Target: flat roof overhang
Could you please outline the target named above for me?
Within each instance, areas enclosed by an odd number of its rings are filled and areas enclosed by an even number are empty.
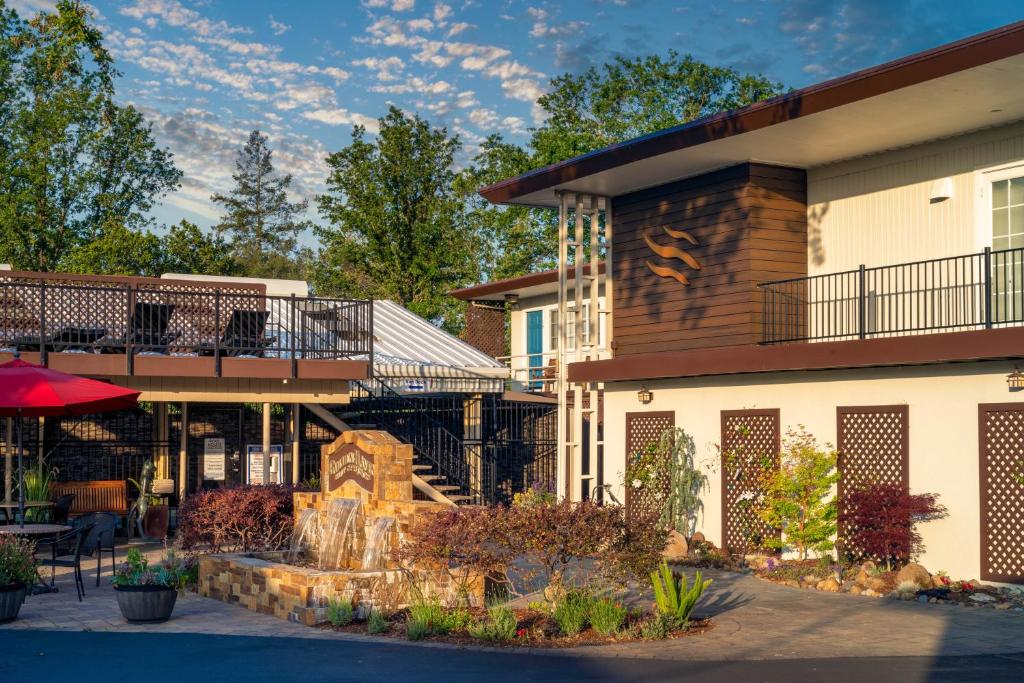
[[[558,293],[558,270],[547,270],[507,279],[499,280],[451,291],[452,296],[458,299],[468,301],[503,301],[505,294],[515,293],[521,298],[528,298],[541,295]],[[598,273],[602,276],[605,272],[605,264],[602,260],[598,265]],[[569,267],[569,280],[575,280],[575,267]]]
[[[804,169],[1017,121],[1024,117],[1024,25],[1023,21],[745,107],[711,116],[599,150],[484,187],[479,194],[493,203],[556,207],[558,191],[574,191],[613,197],[752,160]]]
[[[781,344],[768,346],[748,346],[632,355],[603,360],[573,363],[568,366],[568,380],[574,382],[603,382],[670,379],[757,373],[905,366],[1024,358],[1024,327],[1006,328],[834,342]]]

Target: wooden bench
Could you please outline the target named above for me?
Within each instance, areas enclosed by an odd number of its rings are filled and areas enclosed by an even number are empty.
[[[126,517],[128,513],[127,482],[123,480],[101,480],[97,481],[77,481],[55,482],[50,485],[50,491],[53,498],[68,494],[75,494],[70,511],[70,516],[77,516],[93,512],[110,512],[122,517]]]

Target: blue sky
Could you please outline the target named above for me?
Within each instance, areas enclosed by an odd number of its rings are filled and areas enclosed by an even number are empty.
[[[487,133],[500,132],[513,141],[524,142],[540,114],[533,104],[553,75],[599,64],[611,56],[663,53],[672,48],[711,63],[761,72],[792,87],[803,86],[1024,18],[1019,2],[944,2],[913,0],[799,0],[795,2],[748,0],[665,2],[654,0],[582,0],[566,2],[495,0],[363,0],[359,1],[175,0],[91,0],[100,26],[123,74],[118,97],[139,107],[152,123],[159,142],[170,147],[185,176],[182,189],[154,212],[161,224],[188,218],[206,227],[215,221],[218,210],[207,201],[211,193],[229,189],[236,151],[254,127],[270,135],[277,169],[294,174],[296,193],[310,198],[322,189],[326,154],[346,145],[355,123],[372,130],[390,102],[460,134],[468,156]],[[53,5],[46,0],[7,0],[23,14]]]

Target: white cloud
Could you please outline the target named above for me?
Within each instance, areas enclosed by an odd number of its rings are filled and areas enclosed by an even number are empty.
[[[436,95],[446,93],[452,89],[451,84],[446,81],[429,82],[419,77],[410,77],[403,84],[385,85],[375,85],[368,88],[371,92],[397,94],[418,93],[432,95]]]
[[[434,7],[433,14],[434,21],[441,25],[443,25],[452,13],[452,7],[449,5],[441,2],[437,2]]]
[[[451,26],[452,27],[446,32],[446,37],[450,38],[460,34],[464,31],[470,28],[472,25],[468,23],[464,22],[459,22]]]
[[[271,15],[268,15],[268,23],[275,35],[281,35],[291,29],[291,26],[278,21]]]
[[[317,83],[307,82],[299,84],[287,84],[277,96],[274,102],[275,108],[287,111],[305,106],[320,108],[334,103],[334,90]]]
[[[152,29],[161,21],[173,27],[183,27],[199,36],[210,37],[239,33],[251,33],[250,29],[231,25],[223,21],[212,21],[203,17],[197,12],[185,7],[176,0],[135,0],[134,4],[121,8],[120,13],[138,20],[144,20]]]
[[[352,65],[361,66],[367,69],[375,72],[376,78],[380,81],[392,81],[398,78],[397,73],[404,70],[405,65],[402,59],[396,56],[390,56],[385,58],[369,57],[352,61]]]
[[[562,24],[555,23],[553,24],[547,22],[551,17],[550,13],[541,8],[533,7],[527,7],[527,13],[534,19],[534,23],[530,32],[530,36],[536,38],[571,35],[579,33],[587,24],[587,22],[573,20]]]
[[[475,92],[468,90],[459,93],[456,97],[455,106],[462,109],[472,107],[478,104],[479,102],[475,97]]]
[[[400,12],[408,11],[414,8],[415,0],[365,0],[364,5],[369,8],[379,8],[390,7],[391,11]]]
[[[379,132],[379,121],[370,117],[344,109],[338,108],[336,109],[318,109],[304,112],[300,115],[305,119],[319,122],[334,126],[341,125],[362,125],[370,132],[375,134]]]

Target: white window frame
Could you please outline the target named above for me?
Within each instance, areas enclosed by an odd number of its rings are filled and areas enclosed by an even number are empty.
[[[991,187],[994,182],[1020,177],[1024,177],[1024,160],[1012,162],[978,170],[975,175],[975,194],[977,201],[975,208],[975,245],[978,252],[992,247],[992,204]]]

